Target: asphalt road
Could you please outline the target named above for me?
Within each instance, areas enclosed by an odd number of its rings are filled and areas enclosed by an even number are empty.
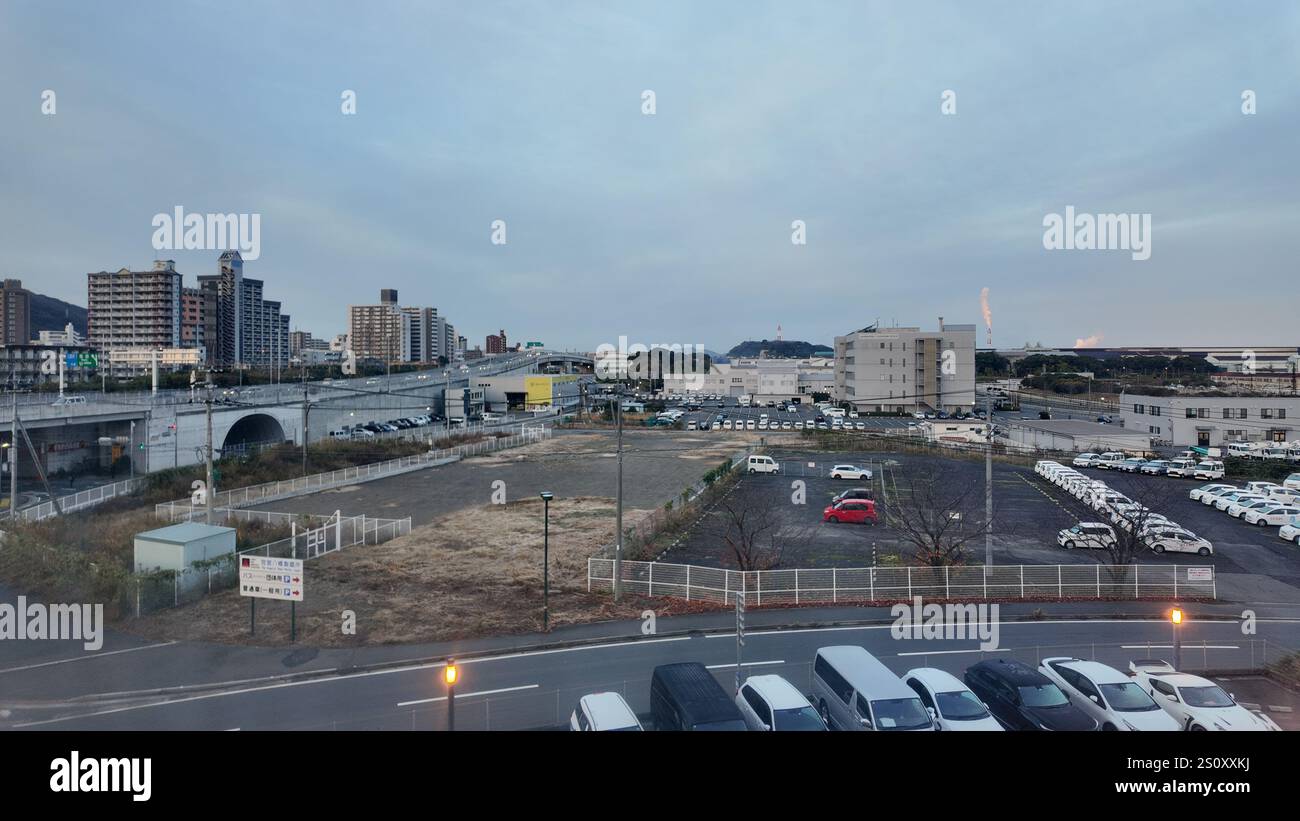
[[[447,712],[440,663],[434,662],[385,669],[346,671],[300,681],[241,681],[158,701],[156,696],[123,696],[25,708],[10,715],[10,726],[19,729],[94,730],[167,729],[245,730],[334,729],[445,729]],[[581,694],[609,690],[620,691],[640,714],[648,710],[648,679],[656,664],[694,660],[709,666],[728,690],[737,671],[734,633],[725,632],[611,641],[595,645],[513,652],[462,662],[456,702],[456,729],[518,729],[560,727]],[[778,673],[807,693],[811,661],[818,646],[859,643],[898,674],[917,666],[936,666],[957,674],[987,655],[1011,656],[1033,663],[1050,654],[1093,658],[1124,669],[1131,658],[1170,657],[1170,627],[1163,619],[1004,622],[997,618],[998,650],[981,652],[977,638],[925,639],[893,638],[888,624],[776,630],[751,628],[747,633],[742,662],[744,674]],[[1300,645],[1300,619],[1260,620],[1257,635],[1244,636],[1237,622],[1188,622],[1183,635],[1182,668],[1189,671],[1252,667],[1286,647]],[[623,623],[629,635],[639,632],[637,623]]]

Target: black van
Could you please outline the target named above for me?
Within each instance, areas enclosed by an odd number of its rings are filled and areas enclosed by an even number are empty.
[[[737,706],[702,664],[692,662],[662,665],[655,668],[652,675],[650,699],[651,711],[655,730],[685,731],[745,731],[747,727]]]

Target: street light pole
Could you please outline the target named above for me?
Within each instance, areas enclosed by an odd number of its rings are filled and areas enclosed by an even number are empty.
[[[616,602],[621,601],[622,586],[621,577],[621,565],[623,554],[624,541],[623,522],[623,452],[622,401],[623,393],[621,386],[616,399],[617,445],[617,485],[616,526],[617,530],[616,553],[614,567],[614,598]]]
[[[1170,613],[1170,618],[1173,638],[1172,642],[1173,656],[1173,665],[1176,670],[1181,670],[1181,639],[1180,630],[1183,619],[1183,612],[1180,607],[1175,606]]]
[[[540,495],[544,503],[544,594],[543,617],[543,632],[549,632],[549,504],[553,497],[553,492],[543,491]]]
[[[454,659],[449,658],[446,662],[444,669],[444,679],[447,686],[448,722],[448,731],[454,731],[454,710],[455,688],[458,677],[458,668]]]
[[[986,442],[985,477],[986,481],[985,496],[985,563],[986,567],[993,566],[992,529],[993,503],[992,452],[993,441],[992,433],[991,396],[986,393]]]
[[[207,377],[206,417],[206,439],[207,439],[205,460],[206,464],[205,513],[205,521],[208,526],[212,524],[214,488],[213,451],[212,394],[212,384],[208,373]]]

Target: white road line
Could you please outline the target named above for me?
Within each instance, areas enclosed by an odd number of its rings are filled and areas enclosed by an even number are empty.
[[[749,662],[744,662],[740,665],[744,667],[759,666],[778,665],[786,663],[782,660],[769,660],[771,661]],[[730,663],[726,664],[707,665],[706,669],[712,670],[716,669],[733,668],[737,666],[736,663]]]
[[[137,647],[91,654],[29,665],[0,669],[0,674],[28,670],[97,658],[174,645],[177,641],[171,641]]]
[[[492,690],[472,692],[457,695],[457,699],[461,699],[479,696],[491,695],[522,690],[535,689],[540,686],[537,684],[531,684]],[[396,703],[398,707],[402,707],[420,704],[445,701],[448,700],[446,696]]]
[[[1000,627],[1011,628],[1025,626],[1045,626],[1075,624],[1168,624],[1167,619],[1155,618],[1151,619],[1090,619],[1030,621],[1000,620],[996,622]],[[746,637],[789,634],[865,630],[888,630],[893,628],[892,623],[878,625],[862,625],[816,628],[799,628],[777,629],[758,631],[746,630]],[[1190,624],[1239,624],[1237,619],[1201,619],[1186,622]],[[729,633],[709,634],[705,638],[734,638],[734,631]],[[968,626],[989,626],[993,622],[969,621]],[[1280,623],[1291,623],[1290,620],[1274,620]],[[1261,618],[1258,622],[1266,621]]]

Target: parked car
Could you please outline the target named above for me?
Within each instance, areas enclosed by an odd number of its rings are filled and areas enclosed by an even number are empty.
[[[1208,540],[1186,531],[1168,531],[1153,533],[1142,540],[1156,553],[1161,554],[1167,552],[1193,553],[1202,556],[1210,556],[1213,552],[1213,546]]]
[[[1088,731],[1098,729],[1099,723],[1074,705],[1059,687],[1040,672],[1024,663],[1014,659],[994,659],[980,662],[967,669],[963,679],[973,692],[988,706],[991,713],[1007,728],[1013,730]]]
[[[1167,475],[1175,477],[1186,478],[1191,477],[1195,472],[1197,464],[1196,460],[1189,458],[1179,458],[1171,460],[1166,470]]]
[[[1136,473],[1147,463],[1147,460],[1136,457],[1131,457],[1120,462],[1115,468],[1123,472]]]
[[[1242,519],[1246,513],[1256,511],[1281,505],[1282,503],[1277,500],[1266,497],[1254,500],[1250,499],[1241,500],[1228,506],[1225,511],[1230,517]]]
[[[1225,486],[1218,489],[1204,492],[1200,496],[1199,501],[1204,505],[1211,506],[1220,498],[1230,494],[1243,492],[1243,489],[1232,486]]]
[[[1292,542],[1300,547],[1300,525],[1295,524],[1282,526],[1279,531],[1279,537],[1286,541]]]
[[[1164,711],[1174,718],[1183,729],[1197,731],[1276,731],[1281,729],[1271,719],[1240,706],[1231,695],[1208,679],[1177,671],[1167,662],[1157,659],[1131,661],[1130,666],[1137,684],[1153,698]]]
[[[1264,499],[1263,495],[1250,493],[1244,490],[1237,490],[1215,496],[1211,503],[1216,509],[1223,511],[1227,510],[1229,506],[1243,500],[1252,500],[1256,501]]]
[[[824,508],[823,517],[823,522],[834,523],[842,522],[873,525],[878,523],[878,517],[874,501],[861,499],[849,499],[836,502]]]
[[[937,730],[966,731],[1003,731],[1003,727],[991,714],[985,704],[964,684],[950,673],[934,668],[915,668],[902,675],[903,682],[915,692],[935,720]]]
[[[1167,471],[1167,469],[1170,464],[1168,460],[1158,460],[1152,460],[1147,462],[1139,468],[1139,473],[1150,475],[1164,475]]]
[[[851,499],[862,500],[874,500],[874,495],[872,489],[859,487],[860,488],[852,488],[845,490],[833,497],[832,502],[838,502]]]
[[[583,696],[572,713],[570,719],[570,731],[642,731],[643,728],[634,712],[619,693],[612,692],[603,692]]]
[[[1236,489],[1234,485],[1210,483],[1193,489],[1189,493],[1189,498],[1193,501],[1203,501],[1203,496],[1209,493],[1217,491],[1224,491]]]
[[[1300,492],[1300,472],[1289,474],[1283,481],[1283,486],[1287,489]]]
[[[1061,688],[1073,704],[1096,720],[1104,731],[1179,731],[1181,726],[1158,705],[1152,697],[1128,676],[1120,671],[1101,663],[1068,657],[1051,657],[1042,659],[1038,669]]]
[[[1093,467],[1100,458],[1100,454],[1090,452],[1086,452],[1080,454],[1073,459],[1072,464],[1076,467]]]
[[[762,675],[749,677],[741,687],[735,698],[735,702],[748,728],[757,731],[824,731],[828,729],[821,717],[802,693],[782,677],[775,675]]]
[[[934,721],[917,695],[882,663],[860,646],[831,646],[821,648],[816,652],[813,669],[812,695],[823,721],[832,729],[847,730],[905,731],[934,731]]]
[[[1248,523],[1262,527],[1267,526],[1279,526],[1300,523],[1300,507],[1281,505],[1277,505],[1260,509],[1248,510],[1242,518]]]
[[[832,479],[841,479],[872,480],[872,471],[866,468],[859,467],[849,464],[841,464],[834,466],[831,470],[830,475]]]
[[[1108,524],[1097,522],[1081,522],[1070,528],[1064,529],[1058,532],[1058,544],[1067,549],[1082,548],[1105,549],[1113,547],[1116,543],[1116,536],[1112,527]]]
[[[683,662],[657,666],[653,669],[650,693],[651,713],[656,730],[689,731],[727,731],[746,730],[747,726],[739,710],[730,697],[704,665],[697,662]]]
[[[754,455],[748,456],[746,469],[749,474],[764,473],[774,474],[779,472],[780,466],[770,456]]]
[[[1192,477],[1199,480],[1211,480],[1222,479],[1225,475],[1225,470],[1224,465],[1221,461],[1211,460],[1198,462],[1192,473]]]
[[[1100,469],[1112,469],[1116,468],[1123,463],[1126,457],[1123,453],[1117,452],[1105,452],[1099,457],[1094,466]]]

